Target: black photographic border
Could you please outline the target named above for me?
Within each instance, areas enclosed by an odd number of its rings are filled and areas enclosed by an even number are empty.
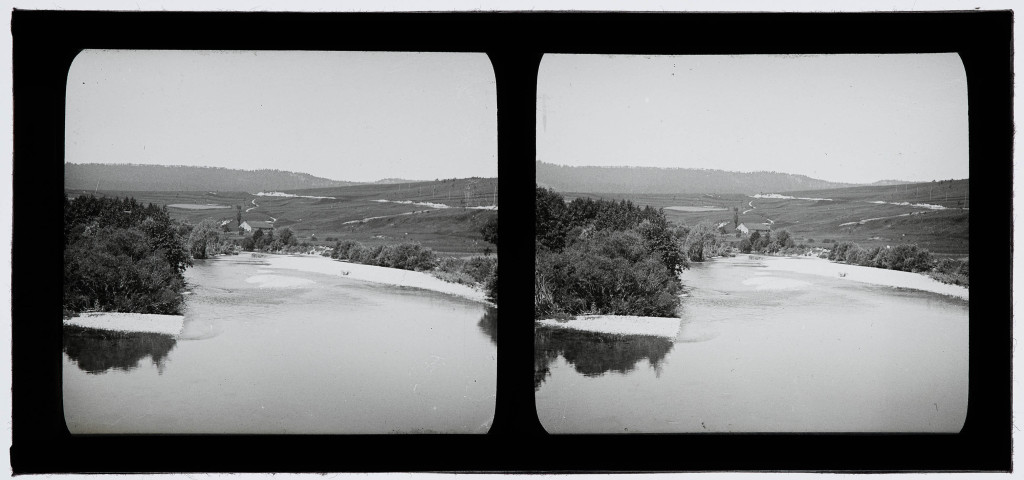
[[[14,473],[308,472],[659,472],[740,471],[919,472],[1010,471],[1011,462],[1012,73],[1012,11],[983,11],[899,13],[688,13],[514,12],[411,13],[76,12],[15,10],[12,14],[14,111],[12,286],[12,467]],[[501,276],[499,290],[498,384],[495,420],[488,435],[68,435],[62,411],[60,340],[60,226],[41,212],[58,212],[62,188],[65,77],[75,54],[84,49],[331,50],[479,52],[489,55],[497,80]],[[970,389],[967,421],[960,434],[696,434],[547,435],[539,423],[534,406],[532,296],[536,72],[543,53],[641,54],[646,55],[735,54],[925,53],[958,52],[968,73],[971,182],[975,187],[972,256],[976,258],[970,333]]]

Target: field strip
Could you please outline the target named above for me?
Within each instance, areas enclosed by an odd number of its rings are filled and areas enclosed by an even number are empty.
[[[329,199],[336,200],[336,197],[324,196],[314,196],[300,195],[290,194],[282,192],[273,191],[269,192],[265,192],[261,191],[252,195],[259,196],[273,197],[296,198],[321,199]]]
[[[868,222],[909,216],[914,215],[919,215],[924,214],[929,212],[911,212],[902,214],[890,216],[864,219],[859,221],[847,222],[838,225],[841,227],[843,226],[856,225],[862,225]]]
[[[429,212],[435,210],[420,210],[418,211],[407,212],[396,214],[388,215],[371,217],[367,217],[362,219],[347,221],[342,223],[343,225],[359,223],[364,223],[368,221],[379,219],[395,217],[399,216],[416,214]]]
[[[175,208],[191,210],[223,209],[231,208],[230,206],[214,204],[170,204],[166,206],[169,208]]]

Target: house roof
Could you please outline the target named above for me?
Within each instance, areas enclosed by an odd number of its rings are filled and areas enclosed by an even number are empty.
[[[265,228],[270,229],[275,227],[270,222],[264,221],[247,221],[242,223],[246,223],[252,228]]]
[[[741,225],[743,225],[749,230],[763,230],[765,231],[770,230],[770,226],[762,222],[742,222]]]

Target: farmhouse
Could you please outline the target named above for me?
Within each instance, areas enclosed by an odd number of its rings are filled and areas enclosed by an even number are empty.
[[[255,230],[272,230],[274,229],[273,225],[269,222],[265,221],[244,221],[240,226],[241,229],[247,232],[251,232]]]
[[[766,224],[762,223],[750,222],[744,222],[746,223],[741,223],[737,226],[737,230],[741,232],[745,235],[749,235],[755,231],[761,232],[762,233],[770,231],[770,226]]]

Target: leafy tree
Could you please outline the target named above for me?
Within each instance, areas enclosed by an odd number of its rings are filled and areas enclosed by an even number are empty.
[[[535,204],[535,231],[536,241],[543,247],[557,251],[563,249],[565,242],[565,236],[569,229],[565,218],[567,209],[562,196],[554,191],[537,186]]]
[[[263,248],[264,244],[264,234],[262,229],[254,229],[251,236],[253,243],[254,250]]]
[[[498,217],[496,213],[494,216],[489,219],[483,226],[480,231],[484,240],[496,246],[498,243]]]
[[[751,253],[752,249],[752,244],[749,238],[743,238],[739,244],[739,249],[741,253]]]
[[[683,248],[686,253],[687,258],[691,261],[701,262],[711,258],[717,252],[718,242],[718,238],[715,225],[709,221],[702,221],[695,226],[689,233],[684,244]]]
[[[209,247],[215,247],[219,239],[219,230],[217,222],[211,219],[205,219],[193,227],[186,242],[189,251],[193,258],[198,259],[204,259],[208,258],[211,252]]]
[[[285,227],[280,230],[278,235],[280,240],[281,244],[286,246],[290,245],[294,245],[296,243],[295,239],[294,234],[289,228]]]
[[[243,240],[241,246],[244,251],[254,251],[256,248],[256,243],[254,239],[253,240],[253,235],[246,235]]]
[[[792,238],[792,235],[786,230],[780,230],[776,232],[775,239],[783,248],[789,248],[794,247],[795,243]]]

